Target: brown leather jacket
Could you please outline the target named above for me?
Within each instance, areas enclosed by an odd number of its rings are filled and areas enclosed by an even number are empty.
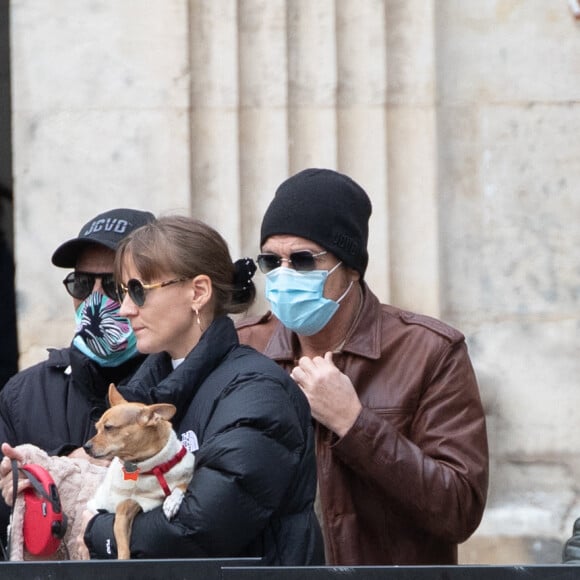
[[[363,284],[365,298],[359,320],[342,349],[333,359],[338,368],[350,378],[364,408],[350,431],[341,439],[320,424],[316,425],[317,462],[327,561],[331,565],[444,565],[457,563],[457,544],[466,540],[479,525],[486,501],[488,478],[488,452],[485,420],[475,376],[468,355],[463,334],[440,321],[380,304],[375,295]],[[240,340],[269,356],[290,372],[299,356],[297,338],[269,314],[237,323]]]

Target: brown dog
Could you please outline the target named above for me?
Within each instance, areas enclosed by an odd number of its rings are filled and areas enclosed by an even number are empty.
[[[112,383],[109,388],[109,399],[111,406],[96,424],[97,434],[84,445],[85,450],[91,457],[112,459],[104,480],[88,505],[89,509],[104,509],[115,514],[114,531],[119,559],[130,559],[130,536],[134,518],[141,510],[148,511],[162,504],[166,518],[171,519],[177,512],[193,472],[194,458],[177,438],[170,422],[177,408],[170,404],[158,404],[148,405],[126,401]]]

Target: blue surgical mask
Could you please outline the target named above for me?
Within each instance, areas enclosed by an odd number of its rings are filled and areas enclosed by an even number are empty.
[[[136,339],[128,319],[119,315],[120,305],[119,303],[98,292],[94,292],[85,299],[76,310],[76,332],[73,341],[74,346],[93,361],[104,367],[115,367],[120,365],[137,354]]]
[[[341,265],[340,262],[330,270],[297,271],[293,269],[280,267],[266,274],[266,297],[272,308],[273,313],[282,323],[285,327],[301,335],[310,336],[319,332],[327,325],[338,309],[341,301],[347,294],[352,286],[352,282],[340,298],[336,301],[323,297],[324,287],[327,277]]]

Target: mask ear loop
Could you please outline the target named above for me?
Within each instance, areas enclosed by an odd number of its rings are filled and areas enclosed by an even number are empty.
[[[336,301],[336,303],[340,304],[340,302],[344,299],[351,289],[353,285],[354,281],[355,280],[351,280],[351,281],[347,288],[344,292]],[[328,271],[327,277],[329,276],[342,265],[342,261],[340,261]]]
[[[344,293],[335,301],[340,304],[341,302],[347,295],[350,291],[354,283],[354,282],[352,279],[351,281]]]
[[[342,265],[342,261],[339,261],[338,263],[329,270],[327,275],[329,276]]]

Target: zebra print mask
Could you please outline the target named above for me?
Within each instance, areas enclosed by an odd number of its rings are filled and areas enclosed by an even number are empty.
[[[76,332],[72,344],[91,359],[103,367],[115,367],[126,361],[137,353],[136,340],[128,319],[119,315],[120,304],[99,292],[94,292],[80,304],[76,312]]]

